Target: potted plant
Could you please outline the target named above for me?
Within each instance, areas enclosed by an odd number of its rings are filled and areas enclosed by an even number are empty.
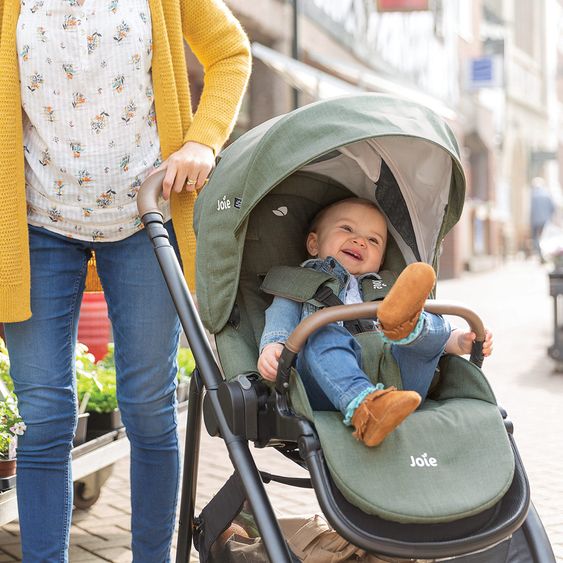
[[[113,345],[109,346],[108,354],[100,361],[96,363],[93,355],[89,353],[87,347],[79,343],[77,347],[76,369],[78,397],[81,404],[88,395],[87,411],[90,415],[88,422],[88,430],[87,435],[88,439],[92,439],[123,426],[117,404],[115,369],[113,359]]]
[[[17,400],[14,394],[8,390],[3,382],[0,391],[0,479],[10,477],[16,473],[16,458],[17,436],[21,435],[25,432],[26,427],[19,414],[17,406]]]
[[[23,433],[25,427],[19,415],[17,407],[17,400],[13,392],[13,383],[9,374],[10,366],[8,353],[3,340],[0,337],[0,480],[15,474],[16,463],[15,454],[17,440],[17,436]]]
[[[195,361],[192,352],[189,348],[180,348],[178,354],[177,360],[178,364],[177,385],[177,399],[179,403],[187,400],[188,396],[190,376],[195,368]]]
[[[9,391],[13,391],[13,383],[9,374],[10,370],[10,365],[8,353],[7,349],[3,340],[0,337],[0,380],[4,382],[7,387]]]

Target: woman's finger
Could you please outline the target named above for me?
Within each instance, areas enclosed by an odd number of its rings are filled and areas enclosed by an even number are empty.
[[[180,193],[184,187],[189,177],[186,171],[182,167],[178,167],[177,170],[173,188],[175,192]]]
[[[163,199],[168,200],[170,196],[170,193],[174,184],[175,179],[176,175],[176,168],[172,162],[166,168],[167,172],[166,173],[163,182],[162,187]]]
[[[197,179],[198,173],[197,168],[191,160],[186,160],[184,159],[181,164],[182,169],[185,179],[185,180],[181,188],[189,191],[193,191],[197,183]]]
[[[212,169],[212,167],[205,164],[201,164],[199,168],[197,180],[196,189],[199,190],[203,188],[207,182],[207,179]]]

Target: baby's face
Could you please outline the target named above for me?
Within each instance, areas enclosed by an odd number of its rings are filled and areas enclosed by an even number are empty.
[[[329,209],[327,213],[322,219],[315,232],[310,233],[307,240],[307,249],[310,255],[324,259],[329,256],[336,258],[351,274],[358,275],[370,272],[378,272],[381,265],[387,239],[387,230],[385,218],[378,210],[362,204],[346,202]]]

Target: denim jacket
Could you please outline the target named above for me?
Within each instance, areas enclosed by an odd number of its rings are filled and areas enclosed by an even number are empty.
[[[284,343],[301,320],[318,310],[318,307],[310,303],[301,303],[277,295],[265,313],[265,325],[260,344],[260,352],[268,344],[276,342]],[[335,259],[330,256],[325,259],[310,259],[302,263],[300,267],[309,268],[332,275],[338,282],[338,297],[344,302],[351,274]],[[377,280],[382,280],[378,273],[365,273],[357,277],[361,294],[361,281],[368,277]]]

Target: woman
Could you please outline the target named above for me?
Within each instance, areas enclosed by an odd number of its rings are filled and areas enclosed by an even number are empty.
[[[114,333],[119,404],[131,446],[132,549],[135,562],[157,563],[168,561],[176,508],[179,463],[174,394],[179,324],[147,236],[141,232],[135,198],[141,181],[153,170],[165,167],[162,208],[173,243],[177,245],[189,280],[192,275],[193,252],[192,209],[196,190],[204,186],[216,154],[232,129],[250,70],[249,48],[245,33],[221,0],[0,0],[0,121],[0,319],[5,326],[15,388],[27,430],[19,442],[17,490],[24,562],[67,562],[72,500],[70,453],[77,416],[73,363],[78,317],[88,259],[95,250],[97,267],[107,300]],[[192,116],[183,42],[185,38],[205,69],[205,85],[197,112]]]

